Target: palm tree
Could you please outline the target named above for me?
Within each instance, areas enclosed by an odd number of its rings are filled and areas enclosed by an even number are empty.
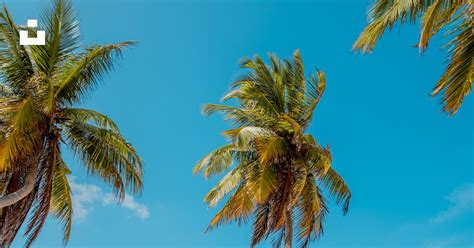
[[[40,232],[47,217],[50,212],[64,224],[64,242],[69,240],[73,210],[68,176],[71,172],[62,157],[64,148],[70,149],[82,163],[89,175],[97,176],[111,186],[119,199],[123,199],[127,189],[136,194],[142,191],[142,162],[134,149],[122,136],[116,124],[108,117],[93,110],[73,107],[83,100],[103,76],[113,69],[116,58],[120,57],[123,50],[134,43],[130,42],[100,46],[96,45],[80,50],[78,24],[74,16],[71,2],[66,0],[54,0],[50,9],[43,12],[42,22],[47,33],[46,46],[19,46],[19,28],[14,22],[5,6],[0,13],[0,61],[1,65],[0,112],[0,247],[7,247],[11,245],[19,229],[30,212],[30,216],[25,233],[27,239],[26,246],[30,246]]]
[[[202,173],[205,178],[229,171],[221,180],[205,197],[204,201],[211,207],[215,206],[227,195],[231,195],[223,207],[212,220],[208,229],[234,221],[241,223],[253,217],[253,236],[251,242],[252,248],[270,235],[274,235],[273,244],[279,247],[284,240],[285,247],[292,247],[295,223],[301,247],[307,247],[311,240],[320,236],[323,231],[323,222],[328,210],[321,189],[326,189],[329,194],[335,197],[336,201],[343,204],[343,214],[347,213],[351,196],[349,189],[343,179],[331,166],[332,159],[330,150],[321,146],[312,135],[305,132],[309,126],[315,108],[323,95],[326,81],[323,72],[317,70],[308,81],[305,77],[303,64],[299,51],[294,51],[293,60],[280,61],[277,57],[270,55],[271,65],[267,65],[257,56],[253,59],[244,59],[240,67],[251,70],[232,85],[233,90],[224,97],[223,101],[233,99],[237,101],[238,107],[226,105],[210,104],[205,106],[203,112],[207,115],[217,112],[223,113],[226,120],[232,121],[233,128],[222,133],[228,138],[229,143],[211,152],[199,162],[192,173]]]
[[[378,40],[383,34],[387,28],[392,29],[397,24],[402,25],[407,22],[414,23],[421,18],[421,31],[419,40],[416,46],[423,52],[427,49],[429,40],[441,30],[446,30],[446,35],[451,39],[447,44],[449,54],[448,65],[431,93],[432,96],[442,95],[442,99],[443,111],[453,115],[458,111],[463,101],[464,97],[470,93],[472,87],[474,71],[474,67],[473,58],[474,54],[473,9],[471,0],[377,0],[368,13],[368,18],[369,22],[353,46],[354,50],[365,52],[369,52],[373,50]]]

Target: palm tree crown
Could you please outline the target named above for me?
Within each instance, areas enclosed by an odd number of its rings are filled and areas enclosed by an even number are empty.
[[[474,12],[471,0],[377,0],[368,13],[368,17],[369,23],[360,35],[353,47],[356,50],[360,50],[363,52],[369,52],[373,50],[378,40],[383,34],[386,29],[391,29],[398,24],[402,25],[407,22],[413,23],[421,18],[421,31],[420,38],[417,45],[421,52],[425,51],[428,46],[429,40],[441,30],[446,30],[446,35],[451,39],[447,45],[449,54],[448,65],[444,73],[438,81],[431,94],[434,96],[442,95],[443,110],[451,114],[455,114],[460,107],[464,99],[471,91],[474,74],[474,49],[473,14]]]
[[[204,114],[219,112],[224,114],[226,120],[231,120],[234,128],[223,133],[228,139],[230,143],[211,152],[196,165],[193,172],[203,174],[205,178],[228,171],[218,184],[206,195],[205,200],[211,207],[217,205],[226,195],[230,195],[224,206],[211,221],[208,229],[233,221],[244,222],[253,216],[253,235],[251,243],[252,247],[272,234],[274,244],[279,247],[284,240],[285,247],[291,247],[293,238],[293,221],[297,226],[297,234],[301,247],[307,247],[310,241],[322,234],[324,218],[328,210],[321,189],[326,188],[329,194],[336,197],[337,203],[342,203],[344,214],[348,211],[351,194],[345,182],[330,165],[332,160],[330,150],[319,145],[312,135],[305,133],[312,118],[314,110],[323,95],[326,81],[323,72],[317,70],[309,81],[305,77],[303,65],[299,51],[295,51],[292,60],[281,61],[276,57],[270,54],[271,65],[267,65],[257,56],[253,59],[244,59],[240,67],[251,70],[233,84],[233,90],[225,96],[223,100],[235,99],[238,103],[238,107],[226,105],[209,104],[204,107]]]
[[[93,110],[77,108],[73,106],[81,102],[103,76],[112,69],[116,58],[120,56],[123,49],[134,43],[128,42],[80,49],[78,26],[70,1],[64,0],[54,0],[51,9],[43,12],[42,21],[47,34],[45,46],[19,46],[19,28],[13,21],[5,6],[0,13],[0,72],[1,78],[0,91],[0,247],[9,247],[29,212],[31,216],[26,227],[27,247],[37,238],[49,213],[64,223],[64,241],[69,240],[73,210],[70,188],[67,175],[72,173],[62,158],[63,146],[71,150],[82,162],[88,174],[97,176],[112,186],[119,199],[123,198],[127,189],[140,194],[142,187],[142,162],[134,149],[122,136],[114,122],[106,116]]]

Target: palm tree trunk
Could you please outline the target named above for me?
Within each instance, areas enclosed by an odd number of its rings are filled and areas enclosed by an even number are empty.
[[[31,193],[34,188],[35,182],[35,166],[31,165],[28,170],[27,173],[25,181],[23,187],[15,192],[5,196],[0,196],[0,209],[14,204],[26,197],[27,195]]]
[[[285,213],[285,241],[284,248],[292,248],[293,232],[292,214],[291,210],[287,210]]]

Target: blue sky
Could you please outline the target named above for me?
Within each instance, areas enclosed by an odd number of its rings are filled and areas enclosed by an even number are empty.
[[[334,159],[333,166],[342,174],[354,194],[348,216],[342,216],[340,209],[332,205],[323,238],[312,245],[320,248],[359,247],[387,247],[472,248],[474,244],[474,166],[473,97],[467,97],[459,113],[452,118],[441,113],[438,99],[429,97],[429,92],[444,69],[445,51],[441,50],[442,40],[435,38],[426,54],[420,55],[414,45],[418,37],[418,26],[408,26],[386,34],[371,55],[354,54],[350,47],[365,24],[365,13],[371,1],[366,0],[356,1],[267,1],[263,0],[187,1],[111,1],[75,0],[84,44],[137,40],[140,44],[127,52],[117,68],[90,97],[85,105],[107,114],[118,123],[123,133],[136,147],[145,161],[145,191],[141,197],[128,199],[122,207],[111,203],[108,188],[94,178],[87,178],[79,162],[69,156],[68,161],[74,172],[76,215],[69,247],[249,247],[250,226],[229,225],[205,234],[204,230],[217,209],[209,209],[202,202],[203,195],[217,182],[192,175],[191,170],[195,163],[209,151],[225,142],[220,134],[228,125],[218,116],[208,118],[201,115],[200,108],[204,103],[217,103],[241,71],[237,63],[240,57],[273,52],[282,57],[288,57],[297,47],[301,51],[307,72],[316,67],[326,72],[328,86],[309,130],[323,145],[330,144]],[[48,0],[17,0],[5,2],[18,23],[26,23],[26,19],[39,17],[40,7],[47,5]],[[60,228],[54,220],[50,220],[36,243],[36,247],[61,247]],[[22,237],[13,247],[22,245]]]

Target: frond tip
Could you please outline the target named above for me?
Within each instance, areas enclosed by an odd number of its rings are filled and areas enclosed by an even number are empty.
[[[377,0],[370,10],[368,16],[369,21],[367,25],[353,45],[354,51],[371,52],[379,39],[387,29],[391,29],[397,25],[401,25],[407,22],[414,22],[421,16],[421,31],[419,40],[416,46],[423,52],[427,49],[429,40],[441,30],[447,30],[445,37],[449,37],[452,40],[447,44],[449,56],[447,61],[448,65],[444,73],[438,81],[431,94],[433,96],[441,96],[441,102],[443,107],[443,111],[453,115],[458,111],[464,99],[471,91],[473,80],[473,53],[474,55],[473,45],[474,39],[472,29],[472,1],[437,0],[431,1],[416,1],[412,0],[404,1]]]

